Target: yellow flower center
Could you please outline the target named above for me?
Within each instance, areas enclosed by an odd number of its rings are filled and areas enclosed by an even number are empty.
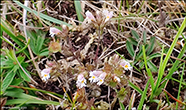
[[[95,79],[95,76],[92,76],[93,79]]]
[[[128,68],[128,65],[125,65],[125,68]]]
[[[81,83],[84,83],[84,81],[83,79]]]
[[[101,82],[104,80],[100,79],[100,83]]]
[[[109,19],[111,17],[108,16],[105,18]]]
[[[45,74],[44,73],[44,77],[47,77],[49,75]]]

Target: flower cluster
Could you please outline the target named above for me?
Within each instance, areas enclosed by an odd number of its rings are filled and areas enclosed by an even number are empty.
[[[97,24],[102,26],[106,25],[104,24],[111,19],[113,15],[113,11],[109,12],[108,10],[103,10],[102,13],[98,12],[96,12],[96,19],[94,16],[90,11],[88,11],[85,13],[86,17],[85,20],[88,20],[88,22],[94,22],[92,23]]]
[[[91,71],[89,76],[90,76],[89,80],[91,81],[89,82],[97,82],[97,85],[101,85],[104,81],[106,74],[105,72],[98,70],[94,70],[96,71]]]
[[[99,70],[93,70],[95,71],[90,71],[89,74],[90,79],[89,77],[90,84],[91,83],[97,83],[98,86],[99,84],[99,86],[104,83],[105,78],[107,75],[107,73],[103,71]],[[79,74],[77,80],[77,82],[76,83],[78,88],[86,87],[86,79],[85,79],[83,74]],[[129,62],[123,59],[119,61],[119,66],[125,69],[126,70],[132,70],[132,67]],[[120,83],[121,81],[121,79],[119,78],[117,73],[114,74],[110,77],[112,77],[114,82],[116,82]]]
[[[47,81],[50,77],[51,68],[45,68],[47,69],[43,69],[41,72],[41,74],[42,80]]]
[[[96,71],[90,71],[89,73],[90,79],[89,77],[90,82],[97,82],[97,85],[101,85],[104,81],[105,78],[107,74],[105,72],[98,70],[94,70]],[[77,78],[77,82],[76,83],[78,88],[86,87],[86,79],[85,79],[83,74],[79,74]]]

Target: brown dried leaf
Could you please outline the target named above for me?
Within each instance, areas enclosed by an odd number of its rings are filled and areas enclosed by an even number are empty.
[[[91,38],[87,44],[85,46],[83,50],[81,50],[80,55],[81,55],[81,59],[85,59],[86,55],[88,51],[88,50],[93,42],[94,40],[94,36],[91,34],[89,34],[90,39]]]
[[[104,66],[104,72],[109,73],[112,71],[112,66],[107,63],[105,63]]]

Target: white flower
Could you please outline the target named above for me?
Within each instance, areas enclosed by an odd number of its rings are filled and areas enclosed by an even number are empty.
[[[103,83],[106,76],[106,73],[104,72],[103,71],[99,77],[98,76],[99,81],[98,81],[97,85],[101,85]]]
[[[91,81],[89,82],[98,82],[99,81],[98,77],[99,77],[102,72],[103,74],[103,72],[99,70],[94,70],[96,71],[91,71],[89,76],[90,76],[89,80]]]
[[[108,10],[103,10],[103,14],[104,14],[106,18],[105,21],[106,22],[111,19],[113,15],[113,11],[109,12]]]
[[[121,66],[126,70],[132,70],[132,65],[131,67],[130,63],[123,59],[122,59],[120,63],[120,67]]]
[[[77,78],[77,82],[76,83],[78,88],[81,88],[86,86],[86,80],[83,75],[84,74],[79,74]]]
[[[114,81],[116,82],[120,82],[120,78],[116,76],[114,76]]]
[[[49,30],[50,34],[48,34],[52,36],[50,37],[54,37],[55,33],[57,35],[62,32],[58,29],[54,27],[50,27],[50,32]]]
[[[47,69],[43,69],[41,72],[42,80],[46,81],[50,78],[50,74],[51,68],[45,68]]]
[[[86,17],[87,18],[92,21],[96,21],[95,17],[93,15],[90,11],[88,11],[85,13]]]

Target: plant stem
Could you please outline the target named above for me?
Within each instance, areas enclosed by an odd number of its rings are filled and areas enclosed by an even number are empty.
[[[94,61],[95,59],[95,63],[97,66],[97,61],[99,48],[101,39],[99,38],[101,37],[100,34],[100,27],[99,25],[98,34],[98,43],[96,51],[96,55]]]

